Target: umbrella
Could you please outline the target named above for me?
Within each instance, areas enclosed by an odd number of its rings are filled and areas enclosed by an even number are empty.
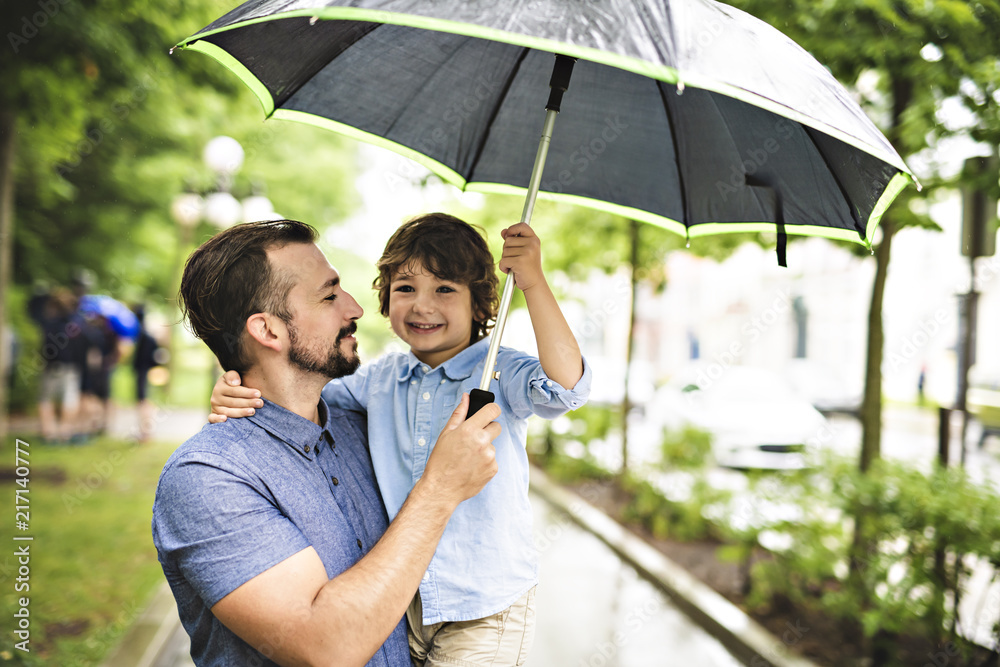
[[[529,223],[536,195],[583,204],[658,225],[687,237],[742,231],[776,231],[779,262],[783,264],[786,234],[816,235],[870,245],[877,223],[892,200],[913,179],[906,165],[845,89],[815,59],[779,31],[741,11],[711,0],[541,0],[500,3],[477,0],[250,0],[177,45],[209,54],[237,74],[259,98],[267,116],[307,122],[392,149],[421,163],[459,188],[487,192],[527,193],[522,221]],[[481,388],[487,389],[513,288],[507,280]],[[541,111],[547,85],[551,89],[543,122]],[[571,78],[574,91],[561,104]],[[554,132],[555,116],[561,110],[558,132]]]
[[[137,317],[125,304],[107,295],[85,295],[80,298],[79,311],[85,314],[99,315],[105,318],[114,333],[121,337],[135,338],[139,334],[140,325]]]

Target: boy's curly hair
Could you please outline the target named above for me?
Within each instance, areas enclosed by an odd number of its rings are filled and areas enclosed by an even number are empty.
[[[378,292],[381,315],[388,317],[389,311],[390,282],[400,268],[413,261],[419,261],[427,271],[440,279],[467,285],[471,291],[473,319],[470,344],[488,335],[496,318],[499,305],[498,284],[494,259],[480,229],[453,216],[443,213],[430,213],[412,218],[399,227],[389,240],[377,265],[379,274],[372,284]]]

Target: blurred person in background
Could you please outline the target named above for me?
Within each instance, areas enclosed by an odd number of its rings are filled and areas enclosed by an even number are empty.
[[[43,440],[51,442],[65,442],[79,436],[80,425],[78,419],[81,400],[81,376],[87,353],[88,342],[84,334],[82,321],[77,312],[77,298],[67,289],[55,289],[50,294],[37,291],[28,304],[29,314],[42,329],[41,355],[44,361],[40,384],[39,415]],[[57,402],[59,406],[58,417],[56,410]]]
[[[111,327],[106,318],[100,315],[89,314],[84,317],[85,336],[89,342],[82,384],[82,405],[87,437],[106,433],[112,417],[112,404],[110,399],[112,374],[121,356],[119,337]]]
[[[139,421],[138,426],[138,442],[145,442],[149,440],[152,427],[154,406],[148,398],[148,374],[151,369],[162,364],[164,360],[161,355],[165,352],[155,337],[150,334],[145,324],[145,306],[141,304],[133,308],[140,326],[136,339],[132,360],[132,366],[135,374],[136,384],[136,397]]]

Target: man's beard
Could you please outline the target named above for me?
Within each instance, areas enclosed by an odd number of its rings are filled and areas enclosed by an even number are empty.
[[[357,326],[354,322],[340,331],[336,339],[325,352],[315,352],[300,342],[297,328],[290,323],[287,324],[289,333],[289,362],[294,366],[306,372],[318,374],[328,378],[337,378],[349,375],[355,372],[360,364],[360,360],[356,353],[357,345],[355,341],[351,358],[341,352],[341,342],[343,338],[356,332]]]

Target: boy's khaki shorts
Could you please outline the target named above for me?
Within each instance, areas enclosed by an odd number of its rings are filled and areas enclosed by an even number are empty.
[[[407,611],[408,634],[411,659],[415,667],[457,666],[462,667],[520,667],[525,661],[533,640],[535,625],[535,586],[510,607],[494,615],[480,619],[458,622],[445,622],[424,626],[422,622],[422,607],[418,592]]]

